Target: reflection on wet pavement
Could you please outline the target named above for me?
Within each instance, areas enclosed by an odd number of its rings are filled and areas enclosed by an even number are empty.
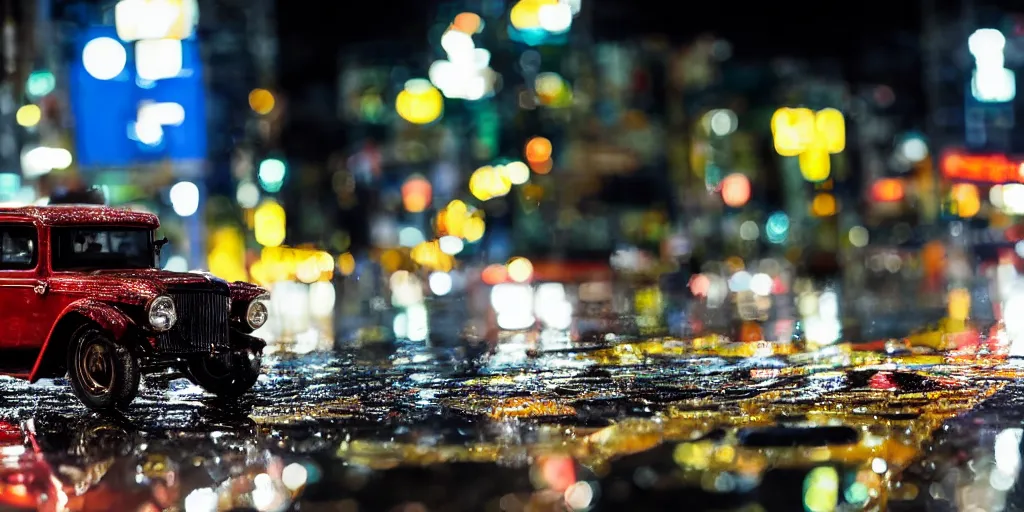
[[[332,354],[274,355],[254,393],[235,403],[221,403],[174,374],[149,379],[133,409],[123,418],[87,414],[58,381],[33,385],[2,380],[0,508],[33,510],[289,510],[301,505],[301,510],[659,510],[685,503],[695,510],[997,510],[1024,505],[1020,473],[1024,387],[1013,382],[1024,370],[1017,362],[985,357],[862,351],[845,344],[810,353],[782,344],[659,340],[585,347],[542,341],[539,345],[511,340],[489,355],[476,355],[471,347],[431,349],[409,344]]]

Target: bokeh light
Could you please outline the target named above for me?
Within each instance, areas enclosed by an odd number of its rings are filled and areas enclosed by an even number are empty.
[[[40,122],[42,115],[42,111],[37,105],[29,104],[30,105],[25,105],[19,108],[16,113],[16,122],[23,127],[34,127]]]
[[[525,158],[530,162],[543,162],[548,160],[551,158],[553,149],[552,144],[547,138],[541,137],[534,137],[528,141],[525,147]]]
[[[267,247],[276,247],[281,245],[284,241],[286,234],[286,214],[284,208],[277,201],[267,200],[258,207],[254,213],[254,235],[257,242],[261,245]]]
[[[789,157],[797,156],[801,173],[808,182],[823,182],[831,176],[831,155],[838,154],[844,151],[846,142],[845,118],[841,112],[835,109],[829,108],[816,112],[806,108],[780,108],[772,115],[771,128],[776,151],[780,156]]]
[[[469,189],[473,196],[482,201],[486,201],[495,198],[502,197],[508,194],[511,190],[512,183],[509,178],[492,166],[484,166],[479,168],[470,176],[469,185]]]
[[[274,110],[276,103],[274,95],[269,90],[257,88],[251,91],[248,97],[249,104],[251,109],[258,114],[263,115],[269,114]]]
[[[952,186],[951,195],[957,209],[956,214],[964,218],[968,218],[976,216],[979,212],[981,208],[981,200],[978,188],[975,184],[967,183],[959,183]]]
[[[404,119],[414,124],[428,124],[436,121],[443,115],[443,98],[439,90],[428,81],[423,79],[416,79],[406,82],[405,87],[398,95],[396,99],[396,112]]]
[[[507,274],[512,281],[522,283],[527,281],[532,277],[533,271],[533,265],[528,259],[520,257],[514,257],[507,264]]]
[[[479,15],[471,12],[464,12],[457,15],[452,23],[451,28],[460,32],[467,34],[475,34],[480,32],[483,28],[483,22]]]
[[[813,216],[820,217],[829,217],[836,214],[838,205],[835,196],[829,193],[819,193],[814,198],[811,205],[811,212]]]
[[[900,179],[894,178],[887,178],[876,181],[872,186],[871,191],[871,197],[874,201],[881,202],[894,202],[901,201],[904,197],[905,193],[903,183]]]
[[[88,42],[83,49],[82,62],[85,69],[90,75],[98,80],[110,80],[119,76],[124,70],[127,63],[127,53],[123,45],[116,40],[108,37],[99,37]]]
[[[721,182],[721,191],[723,202],[730,207],[737,208],[744,206],[749,201],[751,194],[751,184],[749,179],[745,175],[736,173],[728,176]]]
[[[412,213],[418,213],[424,211],[430,204],[432,200],[432,187],[429,181],[424,177],[420,175],[413,175],[403,185],[401,191],[403,204],[406,210]]]

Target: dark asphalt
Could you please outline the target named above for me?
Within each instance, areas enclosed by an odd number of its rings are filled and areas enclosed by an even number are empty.
[[[121,417],[87,413],[60,381],[29,384],[12,380],[0,380],[0,441],[3,475],[0,479],[0,510],[160,510],[175,506],[187,511],[214,510],[664,510],[686,502],[688,510],[816,510],[888,508],[894,510],[1024,510],[1024,483],[1018,483],[1024,415],[1024,385],[1015,380],[1024,368],[1014,361],[960,360],[839,353],[794,362],[783,357],[744,359],[689,355],[653,342],[586,351],[552,350],[537,353],[509,343],[490,356],[476,359],[460,349],[430,350],[413,345],[383,346],[370,350],[266,358],[266,372],[253,393],[234,403],[223,403],[173,375],[148,378],[133,408]]]

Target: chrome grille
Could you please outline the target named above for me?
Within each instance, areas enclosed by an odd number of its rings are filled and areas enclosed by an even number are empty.
[[[177,322],[173,328],[158,339],[158,349],[166,353],[182,353],[209,352],[215,349],[228,347],[229,341],[229,297],[208,292],[182,292],[170,294],[176,304]]]

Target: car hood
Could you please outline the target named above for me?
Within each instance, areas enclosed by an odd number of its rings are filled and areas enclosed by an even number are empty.
[[[75,291],[89,295],[96,299],[130,303],[143,303],[158,295],[180,291],[208,291],[226,294],[231,293],[227,282],[210,274],[205,274],[186,272],[176,272],[153,269],[140,269],[138,270],[103,270],[63,277],[51,282],[55,290]]]
[[[131,281],[147,281],[160,286],[164,291],[171,292],[184,289],[193,290],[199,289],[229,293],[228,282],[209,273],[185,272],[177,272],[154,269],[141,269],[139,270],[106,270],[96,271],[91,274],[100,278]]]

